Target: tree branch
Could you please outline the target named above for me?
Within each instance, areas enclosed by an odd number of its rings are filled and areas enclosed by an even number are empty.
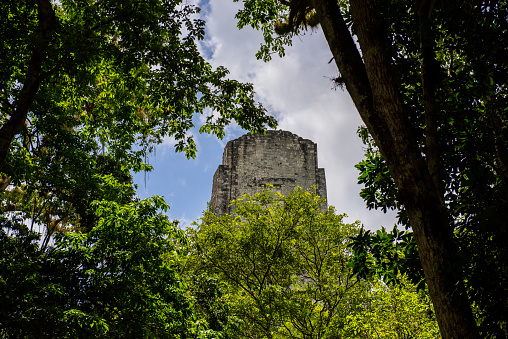
[[[29,111],[34,101],[42,79],[41,74],[42,64],[45,58],[48,45],[51,39],[51,35],[56,19],[52,5],[49,0],[38,0],[38,21],[39,21],[35,43],[29,63],[24,83],[19,97],[15,104],[16,107],[9,119],[0,129],[0,172],[5,162],[9,152],[10,145],[15,135],[19,133],[23,127]]]
[[[436,97],[436,92],[438,76],[440,70],[437,66],[437,61],[434,54],[433,45],[432,34],[428,17],[426,13],[432,10],[425,7],[419,12],[420,20],[420,38],[421,60],[421,74],[423,94],[423,100],[425,116],[425,138],[427,162],[428,169],[436,188],[442,198],[444,193],[444,189],[441,178],[441,172],[438,131],[438,111]]]
[[[341,75],[341,79],[344,81],[347,90],[351,96],[356,107],[362,117],[368,118],[373,110],[372,94],[364,63],[355,43],[344,20],[336,0],[313,0],[313,6],[317,14],[322,28],[333,56]]]

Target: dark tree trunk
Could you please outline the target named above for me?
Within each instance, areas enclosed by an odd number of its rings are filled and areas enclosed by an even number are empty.
[[[436,91],[438,86],[440,69],[437,64],[434,51],[434,43],[432,37],[432,32],[429,17],[428,19],[429,5],[427,2],[420,11],[420,39],[421,61],[421,77],[423,93],[423,101],[425,116],[425,140],[427,164],[430,174],[441,197],[443,197],[444,189],[441,178],[441,171],[439,145],[438,130],[438,107],[436,99]]]
[[[351,0],[350,3],[354,26],[362,52],[363,60],[344,21],[336,0],[313,0],[314,7],[342,78],[363,120],[385,159],[399,191],[399,198],[407,211],[418,248],[427,283],[443,338],[479,338],[476,326],[461,277],[461,270],[457,263],[457,255],[452,236],[452,229],[447,211],[442,201],[442,195],[431,175],[413,134],[408,115],[404,110],[392,71],[391,60],[386,48],[384,31],[378,21],[371,3],[367,0]]]
[[[27,118],[27,115],[35,99],[40,84],[44,76],[41,71],[43,62],[51,37],[51,32],[55,23],[55,13],[49,0],[38,0],[38,25],[36,39],[21,92],[14,104],[15,107],[6,123],[4,123],[0,129],[0,172],[8,156],[11,143],[13,139],[22,129]]]

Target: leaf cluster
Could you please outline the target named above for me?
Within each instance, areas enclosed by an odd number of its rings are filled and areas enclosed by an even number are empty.
[[[395,338],[403,339],[410,338],[440,338],[440,333],[429,296],[423,290],[419,291],[401,275],[400,284],[393,286],[387,286],[379,280],[371,282],[369,291],[362,301],[362,306],[354,313],[347,316],[345,320],[346,325],[344,331],[345,337],[352,338],[384,338],[388,339]]]
[[[388,284],[395,285],[400,284],[401,277],[404,277],[419,289],[425,289],[425,284],[423,270],[420,263],[416,246],[412,232],[401,231],[395,226],[390,234],[383,228],[374,232],[367,230],[361,229],[358,234],[351,238],[350,244],[353,254],[350,265],[354,274],[361,279],[368,279],[375,276]]]
[[[1,234],[0,267],[0,324],[2,337],[45,338],[87,338],[92,337],[122,338],[126,337],[165,338],[187,338],[197,326],[192,317],[192,305],[186,294],[186,286],[177,266],[176,259],[181,253],[179,243],[183,235],[174,222],[170,222],[166,216],[157,212],[168,207],[159,196],[136,203],[122,205],[112,202],[97,203],[94,208],[100,223],[88,233],[74,232],[56,235],[54,245],[44,250],[40,249],[37,235],[33,233],[9,235],[3,230]]]

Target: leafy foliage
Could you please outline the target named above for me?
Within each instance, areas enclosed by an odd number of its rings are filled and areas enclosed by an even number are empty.
[[[401,330],[413,333],[423,331],[430,336],[437,333],[437,327],[429,301],[423,302],[411,286],[405,293],[385,285],[380,281],[374,285],[354,279],[348,266],[351,255],[348,238],[358,231],[359,223],[347,224],[343,222],[344,215],[336,215],[333,207],[325,209],[324,201],[313,193],[306,192],[299,188],[285,197],[268,189],[253,196],[245,195],[234,203],[234,214],[218,217],[207,211],[202,219],[198,229],[191,232],[191,253],[188,264],[192,271],[203,273],[216,278],[219,283],[214,285],[224,294],[215,300],[228,305],[228,321],[238,325],[236,337],[285,338],[336,338],[342,336],[360,336],[365,331],[357,328],[366,314],[377,319],[367,322],[374,330],[382,330],[396,324],[390,320],[381,321],[382,313],[413,298],[412,310],[400,310],[397,320]],[[386,294],[383,298],[371,293],[373,286]],[[407,323],[403,325],[402,314]],[[428,327],[422,326],[423,321],[427,323]],[[396,304],[389,298],[397,299]]]
[[[362,305],[356,312],[346,316],[344,332],[346,337],[359,338],[384,338],[388,339],[395,338],[401,339],[412,338],[440,338],[439,331],[429,296],[422,291],[417,292],[415,286],[407,283],[400,275],[400,285],[389,287],[378,280],[372,283],[368,292],[362,300]]]
[[[185,337],[198,327],[192,317],[192,305],[186,294],[186,286],[176,265],[177,257],[181,255],[178,244],[184,236],[175,223],[169,221],[166,216],[156,211],[168,207],[160,197],[155,197],[136,203],[122,205],[112,202],[97,203],[94,208],[99,221],[97,227],[85,234],[77,232],[60,233],[56,236],[54,245],[45,250],[39,249],[36,235],[29,233],[25,235],[9,236],[2,230],[0,270],[0,310],[1,333],[3,337],[46,338],[63,337],[68,338],[103,337],[113,338],[134,337],[154,338],[158,337],[173,338]]]
[[[284,21],[290,16],[287,10],[287,6],[276,0],[262,1],[248,0],[243,3],[244,8],[239,11],[236,16],[238,20],[238,26],[240,29],[248,25],[263,32],[264,43],[256,55],[257,58],[266,61],[271,60],[271,54],[276,53],[282,58],[285,54],[284,46],[291,45],[291,37],[285,35],[279,36],[274,34],[275,24],[279,20]]]
[[[416,285],[419,290],[425,288],[423,271],[419,260],[416,246],[412,232],[399,231],[395,226],[390,234],[383,228],[372,233],[368,230],[360,229],[359,233],[351,238],[352,241],[350,245],[353,252],[353,256],[350,263],[353,273],[362,279],[367,279],[372,276],[376,276],[389,284],[401,284],[400,278],[404,277]]]
[[[234,339],[238,337],[239,333],[239,329],[241,321],[231,313],[230,298],[224,293],[227,288],[224,282],[201,271],[195,271],[187,268],[183,274],[188,285],[188,293],[193,299],[195,317],[205,324],[206,321],[206,330],[202,332],[215,338],[225,339],[229,338]]]
[[[165,138],[174,138],[177,151],[184,151],[188,157],[195,157],[196,146],[190,131],[195,127],[196,115],[205,115],[199,131],[223,138],[225,126],[235,120],[242,128],[258,132],[276,123],[254,99],[252,85],[228,79],[228,71],[221,66],[214,70],[198,52],[198,43],[204,36],[204,22],[197,18],[199,8],[179,0],[121,1],[66,1],[32,0],[23,2],[8,1],[1,4],[0,38],[4,55],[0,61],[0,152],[11,153],[3,169],[2,181],[16,187],[17,193],[2,192],[3,210],[16,211],[51,231],[71,227],[89,230],[96,222],[90,203],[96,199],[128,203],[134,195],[131,173],[150,170],[145,157]]]

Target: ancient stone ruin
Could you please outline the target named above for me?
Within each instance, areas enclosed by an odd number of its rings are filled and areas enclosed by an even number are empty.
[[[317,166],[317,145],[310,140],[302,138],[290,132],[284,131],[267,131],[266,135],[260,134],[246,134],[234,140],[229,141],[224,149],[222,165],[218,167],[214,175],[211,202],[212,211],[217,215],[230,214],[231,210],[228,206],[231,200],[239,198],[244,194],[253,194],[260,191],[267,184],[271,184],[280,192],[285,195],[298,186],[307,189],[315,185],[317,194],[326,199],[326,183],[324,169]]]

